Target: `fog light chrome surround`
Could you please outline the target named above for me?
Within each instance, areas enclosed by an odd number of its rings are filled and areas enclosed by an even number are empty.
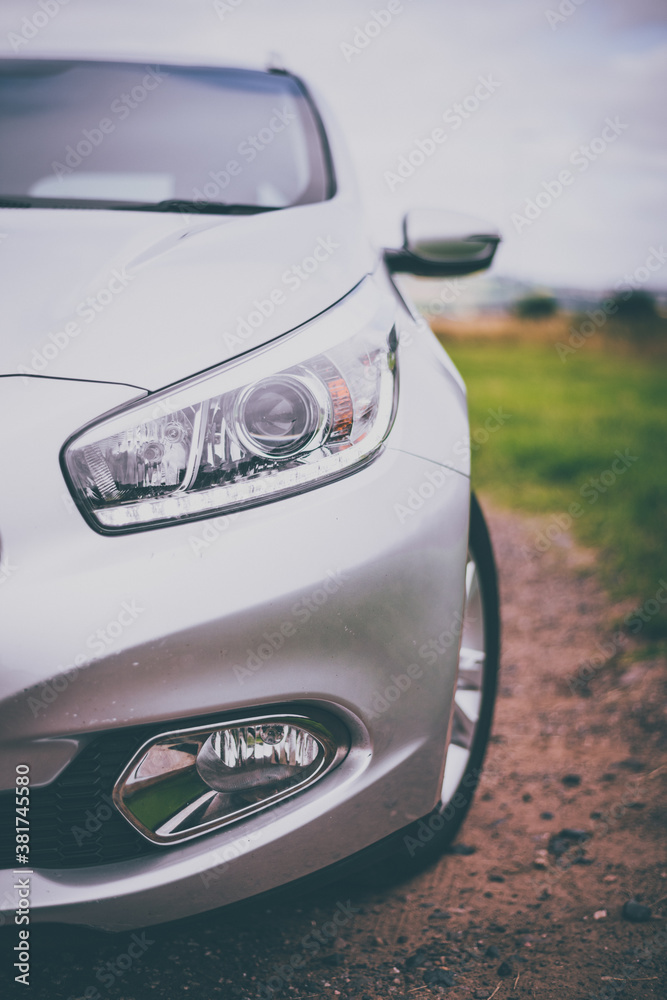
[[[113,789],[113,801],[128,822],[153,843],[167,845],[181,843],[237,821],[298,793],[313,784],[341,762],[349,750],[349,737],[343,726],[330,716],[315,718],[297,713],[276,713],[210,723],[205,726],[166,732],[150,739],[137,752],[119,777]]]

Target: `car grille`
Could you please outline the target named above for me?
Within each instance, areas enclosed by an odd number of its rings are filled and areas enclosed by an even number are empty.
[[[142,837],[121,815],[111,801],[112,786],[131,757],[147,738],[146,728],[111,732],[98,736],[85,747],[59,777],[46,787],[30,789],[30,868],[80,868],[131,859],[155,852],[158,848]],[[0,793],[0,867],[16,868],[14,841],[15,827],[14,791]]]

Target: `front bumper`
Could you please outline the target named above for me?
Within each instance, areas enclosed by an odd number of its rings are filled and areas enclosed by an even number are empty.
[[[402,362],[402,397],[397,422],[380,457],[367,468],[324,488],[238,514],[117,538],[96,535],[64,501],[58,511],[45,502],[27,534],[22,506],[4,510],[3,543],[16,568],[3,587],[3,663],[8,690],[0,704],[4,788],[11,787],[16,763],[30,763],[34,785],[47,785],[68,763],[88,735],[127,727],[183,721],[216,713],[226,716],[279,705],[334,714],[350,732],[351,751],[337,768],[302,794],[206,837],[130,860],[88,867],[40,869],[30,876],[31,920],[52,920],[120,930],[182,917],[253,896],[338,862],[426,815],[438,799],[456,671],[457,643],[451,643],[435,664],[419,655],[426,642],[455,627],[462,608],[469,504],[469,479],[446,465],[455,443],[466,438],[465,404],[453,378],[414,343]],[[90,386],[53,382],[43,388],[59,405],[68,386],[68,419],[90,420]],[[10,868],[1,874],[0,907],[10,921],[16,907],[15,876]],[[419,406],[425,365],[441,392],[426,416]],[[67,437],[56,420],[45,432],[47,454]],[[64,493],[59,469],[48,469],[41,476]],[[418,458],[407,450],[418,439],[435,459]],[[421,671],[403,682],[411,663]],[[94,387],[111,395],[121,387]],[[442,430],[435,444],[433,420]]]

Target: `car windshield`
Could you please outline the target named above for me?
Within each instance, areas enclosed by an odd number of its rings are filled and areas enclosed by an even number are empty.
[[[0,63],[0,205],[177,210],[190,207],[205,211],[224,210],[223,205],[239,210],[260,211],[325,200],[331,193],[331,178],[318,120],[298,81],[286,74],[254,71],[130,64],[8,60]]]

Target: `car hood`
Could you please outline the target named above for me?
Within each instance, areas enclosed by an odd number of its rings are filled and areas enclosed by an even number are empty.
[[[1,209],[0,214],[0,252],[2,263],[0,374],[25,373],[50,377],[127,383],[154,391],[261,345],[311,319],[347,294],[374,266],[376,256],[361,227],[355,204],[338,197],[327,202],[246,216],[65,209]]]

